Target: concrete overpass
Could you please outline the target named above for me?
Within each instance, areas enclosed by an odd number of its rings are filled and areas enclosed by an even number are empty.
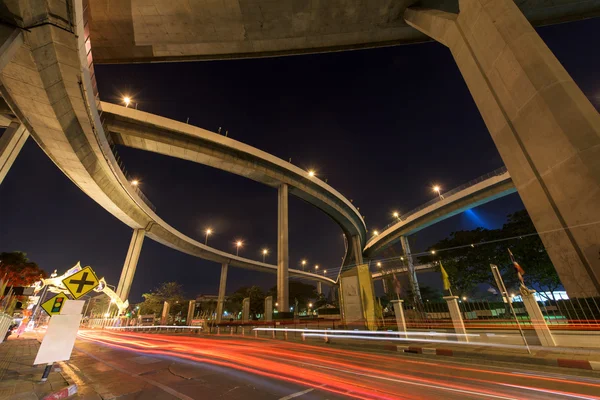
[[[443,199],[437,198],[399,217],[397,222],[391,224],[368,240],[363,253],[365,258],[374,258],[383,250],[404,238],[434,224],[470,209],[510,194],[517,191],[506,168],[501,168],[443,194]]]
[[[404,267],[388,268],[384,270],[379,270],[372,273],[372,280],[381,280],[390,275],[391,274],[403,274],[410,273],[408,266],[402,266]],[[420,265],[415,265],[414,268],[415,272],[419,273],[420,272],[432,272],[436,271],[436,267],[432,264],[424,264]]]
[[[224,163],[234,164],[231,158],[236,154],[253,155],[256,166],[249,174],[256,180],[262,172],[264,181],[275,185],[279,177],[279,222],[278,265],[272,265],[234,255],[206,246],[183,234],[162,220],[147,203],[140,190],[129,182],[118,165],[104,131],[94,79],[86,17],[82,3],[75,0],[72,16],[66,8],[62,20],[70,22],[64,27],[52,23],[39,25],[26,32],[15,27],[0,26],[3,52],[0,59],[0,93],[21,125],[17,124],[13,133],[19,140],[10,140],[5,150],[12,154],[22,146],[23,131],[27,131],[60,169],[83,191],[100,205],[134,230],[117,292],[122,299],[127,298],[145,236],[183,252],[222,264],[220,293],[224,293],[228,266],[278,273],[278,299],[281,311],[287,311],[287,274],[330,284],[335,282],[326,277],[294,269],[288,271],[287,208],[288,184],[300,186],[293,188],[292,193],[308,192],[303,198],[327,210],[343,228],[358,256],[365,239],[366,228],[358,211],[341,195],[323,182],[292,165],[251,147],[200,129],[183,129],[197,146],[213,141],[213,148],[219,148],[230,156]],[[162,122],[164,126],[178,126],[175,122],[145,114],[144,118]],[[242,175],[244,165],[240,162],[233,168]],[[6,170],[14,158],[11,154],[9,162],[4,162],[1,169]],[[200,149],[192,147],[199,155]]]
[[[144,0],[91,0],[91,35],[96,62],[109,63],[153,62],[224,59],[314,53],[387,46],[428,41],[429,37],[406,23],[403,17],[408,6],[416,5],[458,14],[458,0],[353,0],[337,1],[251,0],[201,1]],[[600,16],[600,5],[597,1],[575,0],[519,0],[518,6],[534,26]]]

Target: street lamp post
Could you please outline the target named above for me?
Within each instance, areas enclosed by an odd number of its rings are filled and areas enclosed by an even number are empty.
[[[303,271],[305,271],[305,266],[307,262],[306,260],[302,260],[301,263]]]
[[[268,254],[268,250],[267,249],[263,249],[262,251],[263,259],[263,263],[265,263],[265,259],[267,254]]]
[[[211,233],[212,235],[212,230],[213,229],[210,228],[206,229],[205,233],[206,233],[205,241],[205,245],[207,245],[208,237]]]
[[[441,189],[440,186],[436,185],[433,187],[433,191],[437,193],[441,201],[442,199],[443,201],[444,197],[441,193]]]
[[[239,250],[240,248],[243,244],[244,243],[240,240],[239,239],[236,243],[236,256],[239,256]]]
[[[314,273],[317,273],[319,268],[319,265],[315,265],[315,270],[316,272]]]

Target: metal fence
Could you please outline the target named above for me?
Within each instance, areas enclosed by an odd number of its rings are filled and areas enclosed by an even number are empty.
[[[445,198],[453,195],[461,191],[484,181],[493,177],[499,176],[504,174],[508,172],[506,167],[502,167],[483,175],[470,181],[447,192],[440,194]],[[428,202],[421,205],[420,206],[400,215],[397,220],[390,223],[381,230],[381,232],[389,228],[398,222],[398,220],[403,221],[412,215],[428,207],[441,201],[440,197],[436,195],[436,197]]]

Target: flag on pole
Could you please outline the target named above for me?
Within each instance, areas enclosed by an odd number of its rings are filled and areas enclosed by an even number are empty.
[[[450,284],[449,277],[440,260],[440,269],[442,277],[444,290],[450,290]]]
[[[507,248],[510,258],[516,271],[520,281],[524,287],[524,283],[523,276],[525,272],[515,259],[514,256],[511,251]]]

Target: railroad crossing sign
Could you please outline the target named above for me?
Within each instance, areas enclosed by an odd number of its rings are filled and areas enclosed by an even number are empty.
[[[59,314],[67,300],[67,295],[60,293],[41,304],[42,309],[48,313],[51,316]]]
[[[62,281],[65,286],[74,298],[74,299],[78,299],[99,285],[99,281],[91,267],[87,266],[78,272],[66,278]]]

